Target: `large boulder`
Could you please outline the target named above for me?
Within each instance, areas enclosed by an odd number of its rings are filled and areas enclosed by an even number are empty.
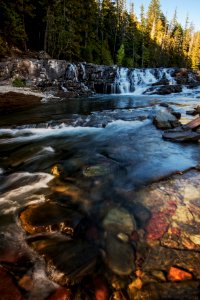
[[[158,111],[155,117],[154,116],[153,122],[158,129],[169,129],[174,128],[180,126],[180,123],[175,116],[171,113],[167,111],[161,110],[159,111]]]
[[[162,85],[164,86],[160,86],[156,91],[156,94],[163,95],[165,95],[173,93],[178,93],[182,92],[182,86],[180,85]]]

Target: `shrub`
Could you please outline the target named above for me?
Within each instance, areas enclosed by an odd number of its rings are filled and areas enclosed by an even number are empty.
[[[22,79],[19,78],[15,78],[12,82],[12,86],[15,87],[25,87],[26,85],[26,81]]]

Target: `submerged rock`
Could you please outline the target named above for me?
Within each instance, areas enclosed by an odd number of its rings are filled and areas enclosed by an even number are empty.
[[[176,267],[170,267],[169,271],[167,276],[169,281],[179,281],[192,280],[193,278],[192,274],[181,269]]]
[[[21,219],[22,226],[28,233],[32,234],[45,232],[60,231],[60,232],[73,235],[77,227],[80,223],[83,217],[80,213],[65,206],[59,205],[55,203],[51,203],[47,202],[42,204],[30,206],[23,211],[20,216],[20,221]]]
[[[106,252],[106,256],[105,261],[108,266],[115,274],[120,275],[122,276],[131,274],[135,270],[134,259],[134,253],[133,249],[130,244],[122,241],[111,233],[108,233],[106,237],[105,244],[106,244],[105,248]]]
[[[50,279],[57,283],[61,285],[68,285],[73,284],[78,282],[87,275],[92,274],[96,265],[98,256],[99,256],[99,251],[96,246],[91,243],[85,241],[80,239],[76,240],[60,240],[59,238],[45,239],[46,238],[36,241],[32,241],[31,245],[39,254],[44,256],[47,263],[47,273]]]
[[[72,296],[71,290],[67,289],[63,287],[60,287],[54,292],[46,299],[44,300],[70,300]]]
[[[159,300],[163,299],[168,300],[174,299],[172,300],[190,300],[190,299],[194,300],[198,300],[199,298],[199,283],[195,281],[190,281],[192,282],[168,283],[170,282],[162,283],[150,283],[145,285],[142,289],[137,291],[138,292],[134,294],[134,300],[146,299],[151,300]]]
[[[112,232],[125,233],[129,235],[130,236],[133,231],[136,230],[136,224],[134,218],[126,209],[122,208],[112,208],[107,214],[104,219],[102,223],[105,230]]]
[[[193,130],[183,130],[181,127],[180,129],[175,131],[171,130],[165,131],[162,136],[164,138],[162,139],[168,140],[174,142],[198,142],[200,139],[200,133],[192,131]]]
[[[21,294],[19,289],[14,282],[14,280],[10,274],[2,267],[0,267],[0,298],[6,300],[23,300],[23,298]]]

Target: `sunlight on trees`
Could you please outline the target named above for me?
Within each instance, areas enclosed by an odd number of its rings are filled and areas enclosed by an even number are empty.
[[[200,33],[195,31],[187,16],[184,27],[177,21],[177,11],[175,11],[172,20],[168,20],[161,10],[160,4],[160,0],[152,0],[146,10],[142,5],[140,16],[136,16],[134,10],[134,1],[130,6],[130,13],[126,8],[126,1],[122,0],[86,0],[82,1],[76,0],[39,0],[41,1],[20,0],[0,1],[0,22],[1,26],[0,47],[0,55],[3,56],[9,53],[9,49],[13,46],[25,51],[28,49],[36,51],[41,50],[45,50],[51,57],[59,59],[65,59],[71,61],[85,61],[102,64],[117,64],[130,67],[152,67],[169,66],[186,67],[196,69],[200,68]]]

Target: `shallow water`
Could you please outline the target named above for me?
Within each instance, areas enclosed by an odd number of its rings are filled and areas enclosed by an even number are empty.
[[[194,93],[189,95],[151,96],[112,95],[85,99],[71,99],[63,102],[43,104],[30,109],[0,116],[0,201],[1,217],[0,226],[2,245],[1,253],[13,246],[13,240],[18,253],[22,256],[26,254],[32,262],[33,279],[37,287],[27,299],[43,299],[55,286],[46,276],[44,263],[28,246],[25,240],[27,237],[18,218],[20,212],[29,205],[43,203],[49,200],[60,203],[69,205],[89,219],[91,224],[99,225],[109,209],[115,207],[131,207],[130,199],[126,199],[125,194],[131,192],[141,190],[149,184],[173,173],[180,172],[200,164],[200,144],[177,144],[162,140],[162,131],[157,130],[152,123],[152,118],[157,110],[164,109],[160,104],[166,102],[177,111],[181,112],[183,117],[189,121],[191,117],[185,115],[185,111],[195,107],[199,101]],[[45,287],[40,295],[38,295],[41,283],[37,276],[42,278]],[[100,248],[104,248],[104,242],[101,243],[102,228],[100,228]],[[58,187],[65,187],[65,192],[59,193]],[[80,237],[87,239],[84,235]]]

